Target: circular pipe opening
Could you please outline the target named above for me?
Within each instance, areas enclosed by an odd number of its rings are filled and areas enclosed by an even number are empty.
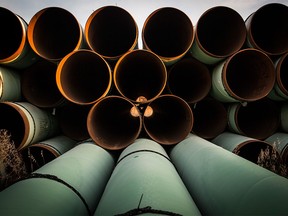
[[[72,14],[66,10],[61,8],[55,7],[50,7],[41,10],[34,15],[31,20],[28,26],[28,40],[33,50],[39,55],[45,59],[53,61],[58,61],[66,55],[71,52],[79,49],[82,43],[83,37],[82,29],[76,18]]]
[[[88,131],[92,139],[100,146],[106,149],[113,150],[117,150],[122,149],[133,143],[140,133],[142,124],[142,120],[140,115],[134,115],[131,111],[135,105],[128,100],[122,97],[118,96],[107,96],[95,104],[91,109],[88,115],[87,121],[87,125]]]
[[[85,30],[85,34],[87,42],[91,49],[101,55],[105,58],[110,59],[117,59],[125,53],[137,46],[138,40],[138,28],[136,23],[131,15],[125,10],[119,7],[113,6],[105,6],[93,12],[88,19],[86,23]]]
[[[167,78],[167,74],[166,67],[158,56],[151,52],[146,50],[134,50],[122,56],[117,63],[114,70],[114,82],[117,89],[122,96],[127,98],[131,100],[136,103],[145,103],[150,101],[154,99],[160,95],[164,89],[166,84]]]
[[[281,57],[276,65],[276,80],[278,85],[280,89],[284,94],[288,96],[288,72],[287,74],[288,68],[288,53],[287,53]]]
[[[246,38],[246,28],[245,23],[241,15],[234,10],[228,7],[223,6],[219,6],[211,8],[202,14],[197,23],[195,36],[198,44],[200,48],[211,56],[220,57],[226,57],[240,50],[245,42]]]
[[[274,65],[270,58],[267,55],[260,51],[255,49],[243,49],[238,52],[230,57],[229,57],[224,66],[223,71],[223,83],[225,88],[232,97],[241,101],[254,101],[263,98],[269,94],[273,87],[275,82],[275,72]]]
[[[192,58],[186,58],[181,60],[173,65],[171,69],[168,71],[167,88],[170,93],[180,97],[189,103],[193,103],[197,102],[201,100],[208,95],[211,87],[211,77],[210,72],[206,66],[206,65],[195,59],[191,57]]]
[[[177,96],[171,95],[162,95],[150,102],[146,109],[149,108],[149,115],[144,115],[143,123],[145,130],[150,137],[158,143],[168,145],[175,144],[181,141],[189,134],[192,129],[193,125],[193,114],[191,109],[187,103],[184,100]]]
[[[91,104],[96,102],[101,98],[107,95],[110,89],[112,81],[112,74],[109,66],[105,60],[99,55],[92,51],[86,50],[78,50],[80,51],[75,51],[69,54],[63,58],[57,68],[56,79],[58,87],[63,96],[69,100],[74,103],[81,104]]]
[[[169,7],[164,7],[166,8],[161,8],[155,11],[148,16],[144,23],[142,31],[142,39],[144,47],[150,50],[158,55],[161,59],[166,60],[172,60],[175,58],[177,59],[184,55],[190,48],[193,42],[194,38],[194,32],[192,23],[188,16],[184,13],[178,9]]]

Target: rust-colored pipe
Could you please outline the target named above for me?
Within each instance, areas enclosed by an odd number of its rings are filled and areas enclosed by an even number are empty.
[[[203,13],[199,19],[195,28],[195,39],[191,49],[192,55],[197,59],[202,62],[206,64],[214,64],[230,56],[236,52],[241,49],[246,39],[246,30],[245,23],[243,19],[240,14],[231,8],[223,6],[217,6],[209,9]]]
[[[23,18],[15,14],[11,11],[5,8],[0,7],[0,16],[2,33],[0,35],[0,64],[6,65],[10,67],[21,69],[28,67],[34,63],[38,60],[38,56],[34,53],[29,44],[27,40],[27,24]]]
[[[138,28],[136,23],[132,16],[128,12],[122,8],[115,6],[104,6],[94,11],[89,17],[86,23],[85,28],[85,36],[89,47],[97,53],[102,56],[107,60],[114,61],[119,59],[122,55],[131,50],[137,47],[138,41]]]
[[[123,55],[119,60],[116,65],[114,69],[114,83],[116,88],[121,95],[129,99],[135,103],[145,103],[149,102],[153,100],[161,94],[165,88],[166,83],[167,79],[167,73],[166,68],[162,61],[157,55],[150,51],[139,49],[141,50],[134,50]]]
[[[212,82],[211,95],[216,99],[222,102],[242,102],[255,101],[260,99],[266,97],[273,88],[275,81],[275,70],[274,65],[272,61],[266,54],[259,50],[252,48],[244,49],[237,52],[228,58],[224,61],[220,63],[215,66],[212,72]]]
[[[94,104],[96,102],[101,98],[106,96],[110,90],[112,82],[112,73],[110,67],[103,57],[96,53],[92,51],[88,50],[77,50],[66,55],[60,62],[57,68],[56,76],[56,80],[58,88],[64,97],[68,100],[74,103],[82,105]]]
[[[143,26],[142,32],[142,36],[143,48],[150,50],[159,56],[163,61],[166,65],[170,65],[181,59],[189,50],[191,48],[194,38],[194,32],[193,25],[189,17],[182,11],[178,9],[171,7],[164,7],[156,10],[149,15],[146,19]]]
[[[211,75],[209,70],[206,65],[197,60],[190,56],[189,57],[182,59],[173,65],[168,71],[167,88],[170,93],[178,96],[185,100],[188,103],[195,103],[201,100],[208,95],[211,87]]]
[[[189,134],[192,129],[194,120],[192,111],[190,107],[186,101],[179,97],[174,95],[166,94],[160,96],[148,104],[144,112],[143,122],[144,128],[147,133],[152,139],[160,144],[168,145],[172,145],[176,144],[181,141]]]
[[[194,120],[194,122],[192,132],[201,137],[205,139],[212,139],[214,138],[220,134],[226,129],[227,123],[227,111],[223,103],[213,98],[208,97],[194,104],[189,104],[193,112]]]
[[[276,104],[271,100],[265,98],[260,100],[254,101],[249,103],[245,106],[239,103],[235,103],[229,104],[228,109],[228,123],[229,129],[233,132],[246,136],[261,140],[265,139],[275,133],[278,128],[280,124],[280,111]]]
[[[39,107],[44,108],[49,108],[58,107],[65,103],[65,99],[60,92],[57,86],[56,81],[56,75],[57,65],[49,61],[43,60],[45,61],[39,61],[28,68],[21,74],[21,90],[24,97],[27,101]]]
[[[33,50],[40,56],[47,60],[55,62],[59,62],[64,56],[71,52],[85,47],[86,44],[83,31],[81,26],[75,17],[68,11],[62,8],[56,7],[48,7],[39,11],[33,16],[28,25],[28,40]]]
[[[106,149],[113,150],[117,150],[122,149],[133,143],[140,133],[142,126],[142,118],[138,109],[134,104],[127,99],[120,96],[110,95],[99,100],[91,109],[88,115],[87,122],[87,126],[90,137],[94,140],[96,144]]]
[[[258,49],[264,52],[269,55],[281,55],[288,51],[288,28],[287,24],[288,16],[288,8],[286,5],[278,3],[270,3],[261,7],[253,13],[247,18],[245,22],[247,30],[247,42],[248,46]]]

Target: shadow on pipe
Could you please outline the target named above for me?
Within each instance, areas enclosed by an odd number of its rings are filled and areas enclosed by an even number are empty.
[[[138,40],[138,28],[136,23],[132,16],[128,12],[122,8],[115,6],[105,6],[98,9],[91,14],[88,19],[85,26],[85,34],[86,40],[90,48],[103,57],[107,60],[114,61],[119,59],[122,55],[131,50],[137,48]]]
[[[182,59],[173,65],[168,71],[167,88],[169,93],[179,96],[183,99],[188,103],[195,103],[201,100],[208,95],[211,87],[211,75],[209,69],[204,64],[190,56]]]
[[[288,103],[286,102],[281,105],[280,106],[280,129],[283,131],[288,133]]]
[[[0,63],[10,67],[21,69],[28,67],[34,63],[38,60],[38,56],[34,53],[27,40],[27,24],[23,18],[15,14],[11,11],[5,8],[0,7],[0,15],[2,34],[0,34]]]
[[[169,7],[163,7],[165,8],[160,8],[151,13],[146,19],[143,26],[142,33],[143,48],[150,50],[160,57],[166,65],[170,65],[174,63],[180,59],[188,52],[192,45],[194,38],[194,32],[193,25],[189,17],[183,12],[175,8]]]
[[[233,103],[228,105],[228,123],[229,129],[233,132],[246,136],[261,140],[265,139],[273,134],[278,128],[280,124],[280,114],[279,116],[280,111],[276,103],[266,98],[260,100],[251,102],[244,106],[239,103]]]
[[[96,103],[101,98],[106,96],[110,90],[112,82],[112,73],[110,67],[106,61],[99,55],[92,51],[88,50],[79,50],[70,53],[63,58],[60,62],[57,68],[56,76],[56,80],[58,88],[64,97],[74,103],[81,105],[87,105]]]
[[[258,50],[251,48],[247,48],[249,49],[244,49],[237,52],[233,55],[217,65],[213,70],[212,75],[212,82],[211,95],[216,99],[222,102],[242,102],[255,101],[263,98],[268,95],[273,88],[275,81],[275,71],[273,63],[269,57],[264,53]]]
[[[217,6],[209,9],[202,14],[197,23],[195,30],[195,39],[191,49],[191,52],[194,57],[200,61],[206,64],[214,64],[230,56],[236,52],[241,49],[245,42],[246,38],[246,30],[245,23],[243,19],[240,14],[231,8],[223,6]]]
[[[34,51],[40,56],[45,59],[54,62],[58,62],[65,56],[69,53],[85,47],[86,43],[84,39],[84,34],[81,26],[78,22],[76,18],[68,11],[62,8],[56,7],[47,7],[37,12],[31,19],[28,25],[28,31],[27,29],[29,43]]]
[[[247,42],[248,46],[258,49],[264,52],[269,55],[281,55],[288,51],[288,28],[287,24],[288,16],[288,8],[286,5],[278,3],[270,3],[261,7],[249,16],[245,21],[247,30]]]
[[[189,134],[192,129],[194,120],[192,111],[188,103],[179,97],[174,95],[162,95],[157,98],[148,104],[144,112],[143,122],[144,128],[149,137],[155,141],[160,144],[168,145],[172,145],[176,144],[185,138]]]
[[[133,143],[140,133],[142,126],[142,118],[138,109],[133,103],[126,99],[120,96],[107,96],[96,103],[91,109],[88,115],[87,122],[87,126],[90,137],[94,140],[96,144],[106,149],[113,150],[117,150],[122,149]]]
[[[189,104],[192,110],[194,119],[194,123],[193,125],[192,132],[205,139],[212,139],[223,132],[226,128],[227,124],[227,112],[225,106],[219,101],[213,98],[208,97],[200,101],[195,104]]]
[[[158,56],[150,51],[144,50],[134,50],[123,55],[119,60],[116,65],[114,69],[114,83],[116,88],[120,94],[135,103],[147,103],[155,99],[162,93],[165,88],[166,83],[167,79],[167,74],[166,67]]]
[[[39,61],[25,70],[21,75],[21,87],[22,93],[25,99],[29,102],[39,107],[44,108],[49,108],[58,107],[64,104],[66,100],[62,95],[59,90],[56,83],[56,75],[57,65],[48,61]]]

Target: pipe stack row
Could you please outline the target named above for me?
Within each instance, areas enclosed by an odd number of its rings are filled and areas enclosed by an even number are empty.
[[[0,129],[7,129],[18,151],[22,154],[30,174],[1,192],[1,212],[18,214],[20,209],[28,214],[131,215],[143,213],[174,215],[241,214],[283,214],[288,212],[284,201],[288,196],[288,184],[286,179],[256,165],[260,151],[275,144],[281,159],[287,164],[287,146],[288,140],[287,109],[288,87],[286,83],[288,59],[288,6],[281,4],[273,3],[262,6],[245,20],[232,8],[221,6],[211,8],[202,14],[195,26],[186,14],[176,8],[166,7],[155,10],[145,20],[141,33],[143,49],[138,48],[139,28],[131,15],[121,7],[105,6],[94,11],[89,17],[84,29],[70,12],[62,8],[54,7],[45,8],[36,13],[27,24],[23,18],[4,8],[0,8],[0,18],[5,21],[6,33],[0,36],[0,71],[1,75],[0,104]],[[16,206],[8,204],[17,197]],[[21,201],[25,193],[28,197],[25,202]],[[262,193],[269,190],[269,197]]]

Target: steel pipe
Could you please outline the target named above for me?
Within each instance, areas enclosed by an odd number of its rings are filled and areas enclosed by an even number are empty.
[[[165,88],[166,83],[167,79],[167,74],[166,67],[158,56],[150,51],[144,50],[134,50],[123,55],[118,61],[114,69],[113,77],[115,86],[118,92],[124,97],[130,100],[135,103],[147,103],[155,99],[162,93]]]
[[[161,58],[166,65],[171,65],[179,60],[188,52],[192,45],[194,38],[194,32],[193,25],[189,17],[182,11],[176,8],[170,7],[164,7],[156,10],[149,15],[146,19],[143,26],[142,31],[142,36],[143,48],[149,50],[153,52]]]
[[[231,8],[224,6],[217,6],[209,9],[204,12],[200,17],[195,27],[195,39],[191,49],[191,52],[194,57],[200,61],[206,64],[214,64],[219,62],[232,55],[241,49],[244,44],[246,40],[246,28],[245,23],[243,19],[240,14]]]
[[[21,101],[22,97],[21,86],[21,78],[20,74],[15,70],[7,67],[0,66],[0,101]]]
[[[140,214],[183,215],[201,215],[197,207],[178,174],[176,170],[162,146],[151,140],[147,139],[137,139],[133,144],[124,149],[119,158],[116,166],[106,186],[105,190],[94,215],[136,215]]]
[[[95,141],[95,143],[106,149],[113,150],[117,150],[122,149],[133,143],[140,133],[142,126],[142,118],[140,113],[137,107],[133,103],[126,99],[120,96],[111,95],[102,99],[95,104],[93,106],[89,112],[87,120],[87,126],[90,137]]]
[[[166,94],[160,96],[148,104],[144,112],[143,121],[144,128],[149,137],[158,143],[165,145],[172,145],[176,144],[185,138],[189,134],[192,129],[194,120],[192,111],[190,107],[187,102],[178,96]]]
[[[248,17],[245,21],[246,26],[247,30],[247,45],[254,48],[258,49],[264,52],[269,55],[282,55],[288,51],[288,40],[287,42],[288,34],[287,20],[288,18],[288,6],[280,3],[270,3],[264,5],[257,10]]]
[[[264,140],[272,145],[275,145],[275,147],[279,154],[283,163],[287,165],[288,163],[288,134],[285,132],[281,132],[277,131],[277,132],[267,138],[268,139]]]
[[[275,71],[273,63],[271,59],[264,53],[259,50],[251,48],[243,49],[237,52],[228,58],[224,61],[216,65],[213,70],[212,75],[212,82],[211,95],[216,99],[222,102],[242,102],[255,101],[263,98],[267,96],[272,89],[274,85],[275,81]]]
[[[102,7],[94,11],[89,17],[86,22],[85,29],[85,34],[86,40],[90,48],[107,60],[114,61],[118,60],[121,56],[127,52],[137,48],[138,40],[138,28],[137,24],[131,15],[123,8],[111,5]]]
[[[285,215],[288,211],[287,198],[288,200],[288,183],[287,179],[276,174],[234,154],[210,142],[195,135],[191,134],[190,136],[178,144],[174,146],[169,155],[178,172],[198,207],[202,215]]]
[[[45,59],[54,62],[58,62],[65,56],[71,52],[81,49],[86,47],[85,37],[81,26],[73,14],[66,10],[62,8],[56,7],[47,7],[37,12],[31,19],[28,25],[27,33],[29,43],[34,51],[40,56]]]
[[[284,131],[284,132],[288,132],[288,104],[287,102],[281,105],[280,106],[280,129]]]
[[[68,100],[74,103],[81,105],[87,105],[96,103],[100,99],[106,96],[109,92],[111,87],[112,81],[112,73],[110,67],[106,61],[99,55],[92,51],[88,50],[77,50],[66,55],[60,62],[57,68],[56,75],[56,82],[59,90],[64,97]]]

